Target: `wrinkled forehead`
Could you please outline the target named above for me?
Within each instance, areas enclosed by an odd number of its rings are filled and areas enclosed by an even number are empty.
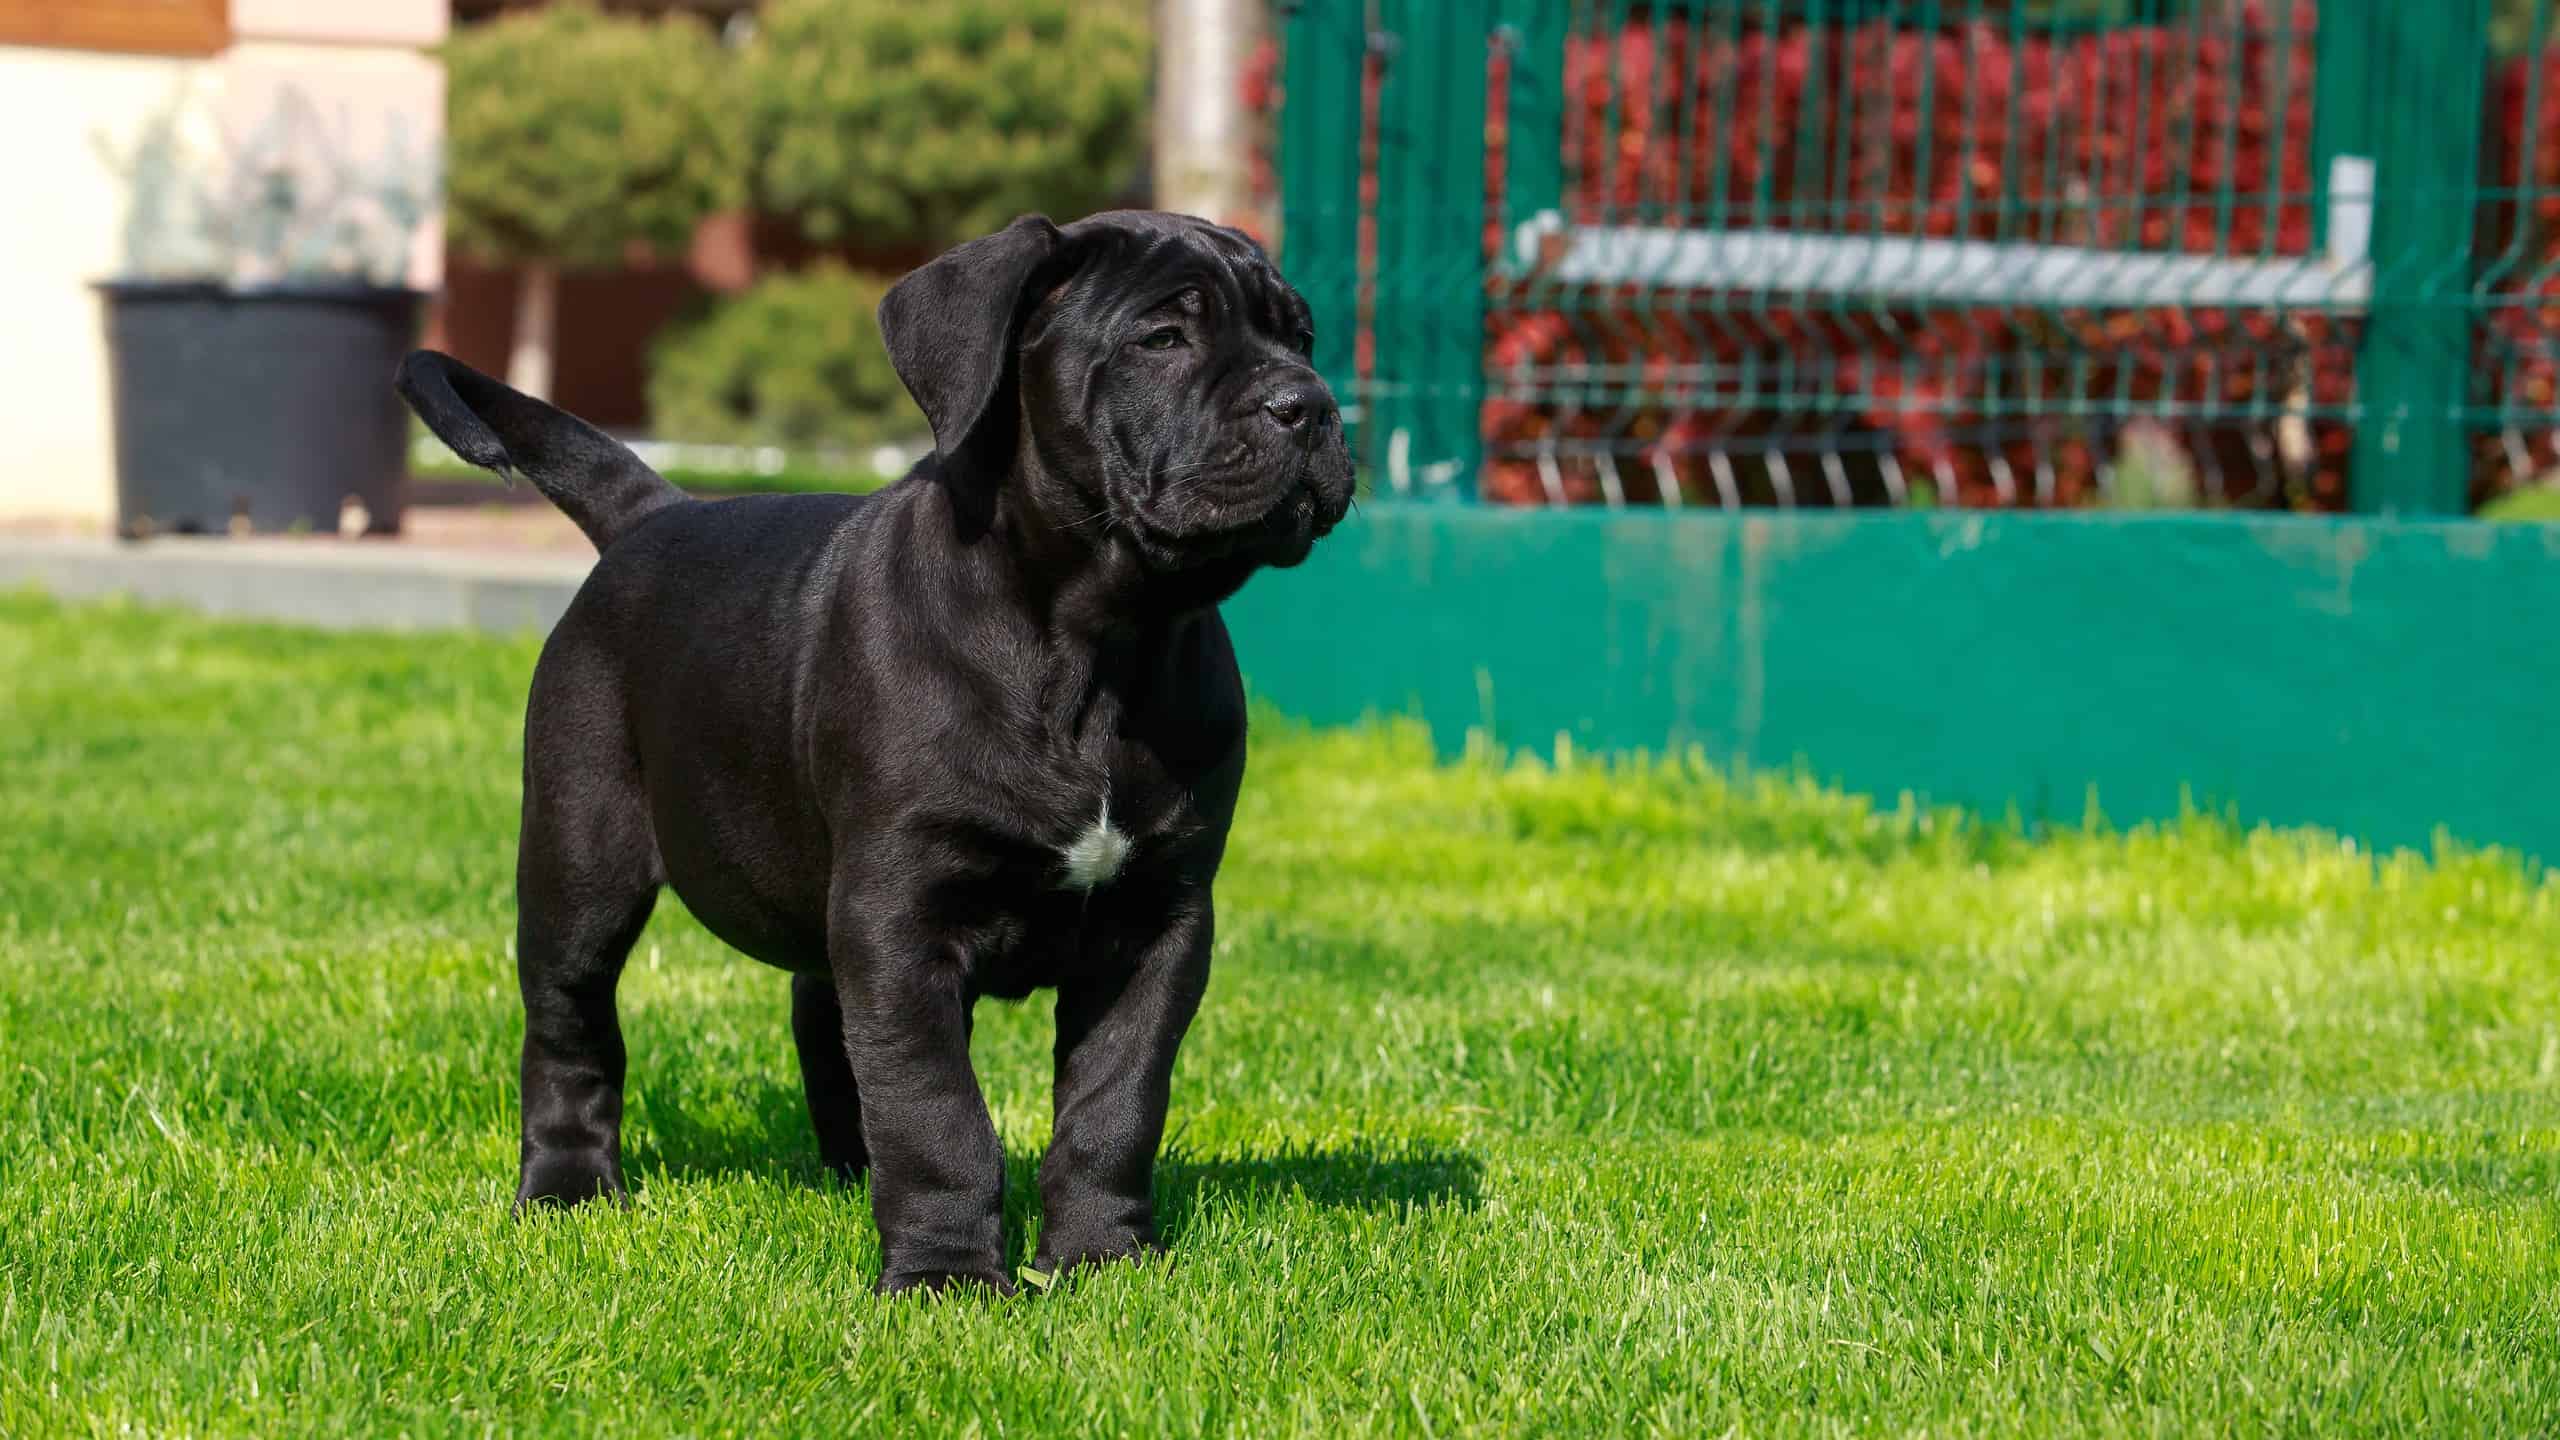
[[[1116,217],[1105,216],[1071,226],[1066,233],[1079,262],[1052,299],[1058,309],[1084,314],[1099,323],[1131,318],[1176,302],[1187,292],[1196,292],[1223,315],[1242,318],[1269,335],[1286,338],[1306,322],[1307,308],[1259,247],[1241,232],[1175,217],[1145,216],[1142,222],[1114,222]]]

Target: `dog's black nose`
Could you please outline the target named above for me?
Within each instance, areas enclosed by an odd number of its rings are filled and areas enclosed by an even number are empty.
[[[1263,402],[1263,410],[1285,429],[1296,430],[1314,420],[1319,421],[1329,410],[1329,402],[1322,391],[1313,386],[1291,386],[1278,391]]]

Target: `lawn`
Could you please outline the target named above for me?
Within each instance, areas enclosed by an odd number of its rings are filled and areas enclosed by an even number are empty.
[[[2526,1434],[2560,1427],[2560,884],[2496,854],[2376,858],[2330,837],[2186,824],[2044,835],[1856,801],[1791,778],[1733,781],[1699,765],[1435,764],[1410,726],[1316,733],[1264,719],[1225,878],[1217,976],[1180,1068],[1161,1192],[1172,1255],[1013,1301],[880,1301],[865,1194],[822,1181],[791,1061],[785,984],[663,905],[624,982],[635,1207],[511,1220],[516,1002],[507,954],[519,715],[532,641],[334,636],[16,598],[0,611],[0,1434],[1042,1434]],[[1030,1168],[1047,1131],[1047,1014],[1039,1004],[983,1009],[976,1056],[1011,1159],[1014,1243],[1037,1218]]]
[[[870,493],[897,479],[862,466],[825,463],[813,455],[783,455],[781,468],[766,471],[744,468],[716,468],[676,463],[662,456],[655,461],[660,473],[680,488],[698,496],[714,497],[758,493]],[[408,472],[412,477],[485,488],[495,493],[514,482],[460,459],[429,433],[423,423],[412,420]],[[729,449],[735,447],[695,447],[699,449]]]
[[[767,493],[868,493],[883,487],[895,478],[866,470],[831,469],[808,465],[793,465],[774,472],[667,467],[661,473],[675,485],[693,495],[708,498]],[[409,474],[441,482],[465,484],[490,491],[493,499],[512,483],[494,473],[456,461],[446,464],[422,464],[412,461]]]

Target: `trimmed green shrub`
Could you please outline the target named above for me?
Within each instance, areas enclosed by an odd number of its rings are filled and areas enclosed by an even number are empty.
[[[448,231],[458,249],[492,263],[596,267],[622,263],[631,249],[680,254],[705,215],[743,203],[749,166],[736,89],[736,66],[705,26],[685,16],[646,21],[605,16],[581,2],[514,14],[462,30],[443,48],[448,78]]]
[[[1062,220],[1105,206],[1139,175],[1144,154],[1151,60],[1150,35],[1138,6],[1039,0],[772,0],[747,55],[748,116],[756,154],[758,202],[769,213],[793,218],[812,239],[883,253],[932,251],[999,228],[1020,213],[1038,211]]]
[[[921,438],[930,432],[888,361],[875,313],[889,282],[829,264],[798,274],[773,276],[718,304],[700,319],[665,333],[652,348],[648,392],[653,428],[664,438],[717,443],[773,444],[796,450],[838,450]]]

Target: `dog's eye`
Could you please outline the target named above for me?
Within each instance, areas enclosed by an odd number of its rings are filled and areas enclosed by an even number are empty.
[[[1169,350],[1182,344],[1185,337],[1179,326],[1166,326],[1151,332],[1144,336],[1137,342],[1140,348],[1153,351]]]
[[[1315,338],[1311,329],[1301,327],[1295,333],[1293,337],[1297,351],[1303,356],[1311,356]]]

